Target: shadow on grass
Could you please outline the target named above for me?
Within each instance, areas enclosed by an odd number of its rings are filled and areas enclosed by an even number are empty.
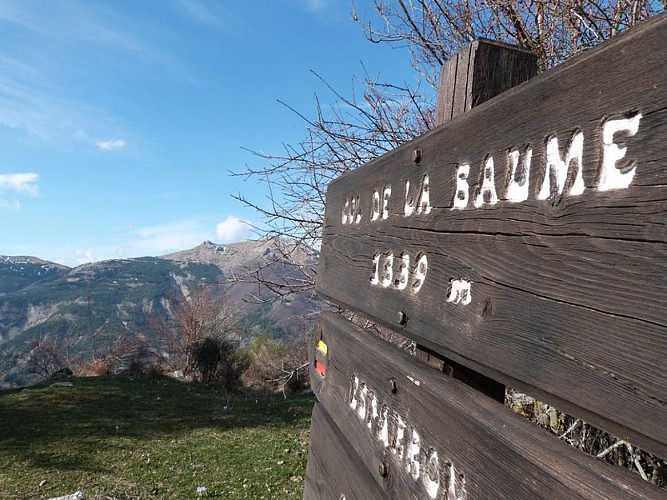
[[[281,429],[287,427],[308,427],[314,399],[313,395],[284,399],[235,396],[229,398],[201,385],[181,383],[167,378],[137,379],[125,377],[70,378],[74,387],[58,387],[48,383],[20,390],[0,392],[0,448],[29,464],[44,468],[89,470],[91,463],[86,460],[86,453],[77,453],[73,447],[97,451],[110,447],[130,447],[138,441],[163,436],[173,439],[200,429],[224,430],[258,427]]]

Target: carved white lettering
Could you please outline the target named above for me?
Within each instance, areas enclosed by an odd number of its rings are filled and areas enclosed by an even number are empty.
[[[461,476],[461,484],[457,484],[457,474],[453,465],[454,464],[449,463],[446,471],[448,476],[448,499],[457,500],[463,498],[464,486],[464,481]]]
[[[378,403],[377,398],[373,392],[370,392],[368,397],[369,399],[369,403],[367,406],[367,417],[366,419],[368,428],[372,428],[374,424],[375,425],[379,416],[378,409]]]
[[[463,164],[458,166],[456,177],[456,191],[452,205],[452,210],[457,209],[461,210],[467,207],[469,196],[469,188],[468,179],[470,168],[469,164]]]
[[[354,223],[357,224],[361,221],[362,216],[361,209],[360,196],[356,196],[354,200],[354,204],[353,219]]]
[[[421,445],[419,433],[414,429],[412,429],[412,435],[409,444],[407,455],[406,469],[410,473],[414,480],[418,480],[421,473],[421,465],[420,461]]]
[[[624,132],[633,137],[638,131],[639,125],[642,116],[639,112],[633,118],[608,120],[604,123],[602,133],[603,153],[598,190],[605,191],[628,188],[631,183],[636,172],[636,161],[632,161],[622,169],[616,164],[625,157],[627,149],[624,145],[620,147],[614,142],[614,135],[619,132]]]
[[[537,195],[537,199],[543,200],[562,193],[566,183],[569,167],[571,162],[575,161],[574,180],[568,194],[573,196],[582,194],[585,188],[582,171],[582,164],[584,137],[582,131],[575,131],[570,142],[564,162],[561,157],[557,137],[553,136],[549,138],[546,147],[546,163],[544,179],[541,189]]]
[[[451,303],[456,304],[468,305],[472,301],[471,290],[471,286],[472,282],[464,279],[452,279],[450,282],[449,294],[446,300]]]
[[[426,214],[430,213],[431,209],[430,201],[429,188],[429,176],[425,175],[422,182],[419,199],[417,206],[417,213],[419,214],[423,213]]]
[[[401,262],[397,274],[398,276],[394,284],[397,290],[403,290],[407,287],[409,279],[409,270],[410,258],[408,254],[401,254]]]
[[[411,277],[410,272],[410,258],[409,254],[403,253],[398,260],[392,252],[381,253],[377,252],[373,258],[373,273],[370,278],[370,282],[372,286],[380,286],[384,288],[390,287],[399,291],[403,291],[407,289],[409,284],[411,293],[416,294],[420,290],[424,283],[428,269],[428,261],[426,255],[419,255]],[[397,260],[396,267],[393,263]]]
[[[374,190],[372,195],[371,214],[371,221],[375,221],[379,219],[380,215],[380,196],[378,191]]]
[[[380,285],[385,288],[389,287],[392,283],[393,277],[393,268],[394,256],[392,252],[388,252],[384,257],[382,276],[380,281]]]
[[[351,378],[351,382],[349,394],[349,399],[348,403],[351,409],[355,412],[357,405],[357,394],[359,386],[359,378],[355,375]]]
[[[415,197],[414,197],[410,191],[410,180],[405,180],[405,198],[403,212],[404,217],[410,216],[414,213],[421,214],[426,214],[430,213],[431,209],[429,187],[429,176],[425,175],[423,178]]]
[[[414,199],[410,195],[410,181],[406,179],[405,184],[405,198],[403,214],[405,217],[409,216],[413,213],[414,209]]]
[[[389,203],[391,195],[391,186],[386,186],[383,190],[382,216],[384,220],[388,219],[389,215]]]
[[[393,442],[391,449],[392,452],[396,454],[399,460],[403,460],[406,451],[404,442],[405,438],[405,433],[406,425],[401,416],[397,414],[396,417],[396,425]]]
[[[505,185],[499,189],[505,189],[500,200],[495,181],[495,164],[493,154],[488,154],[482,162],[477,185],[470,205],[470,163],[459,163],[455,173],[455,191],[450,210],[463,210],[472,207],[478,208],[495,206],[501,199],[510,203],[522,203],[533,197],[538,200],[546,200],[560,195],[579,196],[585,192],[584,173],[584,133],[579,129],[574,129],[566,147],[562,152],[557,135],[546,136],[542,143],[544,150],[539,152],[544,161],[538,167],[544,169],[540,184],[531,186],[531,166],[534,149],[532,145],[512,147],[507,150]],[[610,119],[602,123],[600,132],[602,152],[597,174],[597,191],[605,191],[629,188],[636,173],[636,160],[621,161],[626,157],[627,149],[616,135],[620,133],[630,137],[638,134],[642,113],[636,113],[631,118]],[[431,203],[430,175],[424,174],[419,184],[413,186],[410,180],[403,180],[405,187],[402,214],[406,217],[430,213],[434,209]],[[369,217],[371,222],[389,219],[392,185],[387,185],[371,192]],[[358,194],[344,198],[341,213],[341,221],[343,225],[359,224],[362,220],[361,202]]]
[[[414,277],[412,285],[412,293],[417,294],[424,283],[428,269],[428,260],[426,255],[422,254],[417,260],[414,273]]]
[[[361,211],[360,196],[353,196],[346,199],[342,208],[341,221],[343,225],[350,224],[358,224],[361,220],[362,216]]]
[[[435,450],[431,450],[426,463],[425,469],[425,473],[423,476],[423,483],[429,497],[435,499],[440,488],[440,466],[438,454]]]
[[[506,199],[511,202],[515,203],[527,201],[529,193],[529,178],[532,155],[532,148],[528,147],[524,155],[522,163],[520,160],[520,153],[518,149],[513,149],[508,152],[508,163],[510,167],[510,177],[506,194]],[[519,171],[519,166],[522,169]]]
[[[375,434],[377,438],[382,444],[386,449],[389,445],[388,419],[388,414],[389,410],[387,406],[384,405],[377,425]]]
[[[379,268],[380,264],[381,254],[377,253],[378,254],[375,254],[373,258],[374,272],[370,279],[371,285],[375,285],[373,286],[379,285],[380,281],[379,274]]]
[[[350,378],[350,406],[353,412],[368,429],[371,435],[377,439],[385,450],[390,451],[395,455],[401,467],[417,485],[421,485],[428,498],[441,500],[450,498],[461,500],[465,498],[464,477],[460,473],[457,477],[453,464],[448,460],[442,461],[435,448],[425,447],[419,432],[399,414],[383,404],[378,414],[377,409],[381,404],[372,389],[355,374]],[[360,411],[361,406],[365,408],[365,413]]]
[[[495,187],[495,171],[493,158],[492,156],[488,156],[485,162],[482,178],[482,183],[475,201],[474,206],[478,208],[486,204],[491,205],[495,205],[498,201],[498,199]]]
[[[349,224],[348,223],[349,219],[350,205],[349,199],[346,199],[344,204],[343,204],[341,217],[341,221],[343,225]]]
[[[358,416],[362,418],[365,422],[366,416],[366,409],[368,388],[364,382],[360,382],[359,391],[359,396],[357,399],[357,412]]]

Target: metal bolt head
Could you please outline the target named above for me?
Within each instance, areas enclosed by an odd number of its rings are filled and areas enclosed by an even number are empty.
[[[403,311],[399,311],[398,314],[398,324],[401,326],[405,326],[407,323],[408,319],[407,314]]]
[[[414,148],[412,154],[412,160],[414,163],[418,163],[421,161],[422,153],[421,149],[419,148]]]
[[[381,462],[378,468],[379,475],[384,478],[388,476],[389,469],[387,464],[385,462]]]

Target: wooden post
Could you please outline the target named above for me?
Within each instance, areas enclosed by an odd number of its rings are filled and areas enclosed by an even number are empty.
[[[442,66],[438,91],[436,115],[436,126],[440,126],[505,91],[528,80],[537,74],[537,58],[533,53],[522,48],[490,40],[481,39],[472,43]],[[418,344],[415,353],[417,358],[463,382],[500,402],[504,402],[505,386],[500,383],[432,351]]]
[[[522,48],[488,40],[481,39],[472,43],[442,66],[437,100],[436,125],[441,125],[515,86],[528,80],[537,74],[537,57],[532,53]]]

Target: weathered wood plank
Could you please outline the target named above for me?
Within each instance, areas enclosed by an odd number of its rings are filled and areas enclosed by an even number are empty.
[[[341,499],[352,500],[380,500],[386,497],[359,458],[354,453],[352,447],[320,404],[316,404],[313,409],[311,429],[311,438],[304,490],[304,500],[337,500]]]
[[[436,118],[436,125],[441,125],[480,104],[521,83],[528,80],[538,73],[537,57],[533,53],[521,48],[487,40],[477,40],[468,46],[444,65],[440,74]],[[440,365],[447,373],[460,380],[465,381],[484,393],[502,402],[505,394],[505,386],[437,353],[427,352],[423,345],[417,344],[415,350],[417,356]]]
[[[663,49],[667,44],[667,16],[662,15],[627,33],[485,103],[420,138],[333,182],[329,187],[317,289],[323,296],[395,328],[430,349],[503,383],[524,390],[660,456],[667,457],[667,303],[667,93]],[[522,160],[532,150],[529,175],[514,175],[519,192],[523,176],[527,183],[526,199],[508,191],[513,168],[509,153],[516,148]],[[547,164],[557,156],[567,164],[561,176]],[[422,152],[420,164],[411,163],[412,150],[418,146]],[[463,191],[462,165],[468,165],[467,189]],[[556,154],[548,149],[554,135],[559,143]],[[407,278],[401,273],[402,256],[407,256]],[[360,197],[351,216],[349,200]],[[577,175],[577,158],[581,158],[581,180]],[[416,263],[426,255],[427,267]],[[611,177],[620,179],[609,190]],[[421,281],[419,269],[428,271]],[[393,265],[391,280],[387,264]],[[497,202],[490,194],[495,187]]]
[[[662,491],[622,468],[610,466],[571,447],[464,384],[432,369],[394,346],[367,334],[338,315],[327,313],[320,318],[319,336],[328,346],[327,372],[317,390],[320,403],[345,437],[345,446],[350,446],[387,497],[396,499],[413,498],[509,498],[516,499],[559,498],[614,499],[643,498],[662,498]],[[328,470],[327,474],[338,475],[338,480],[350,472]],[[380,464],[386,465],[386,475],[380,475]]]
[[[436,115],[436,124],[440,125],[507,90],[533,77],[537,72],[537,57],[529,51],[495,41],[479,39],[473,42],[441,67]]]

